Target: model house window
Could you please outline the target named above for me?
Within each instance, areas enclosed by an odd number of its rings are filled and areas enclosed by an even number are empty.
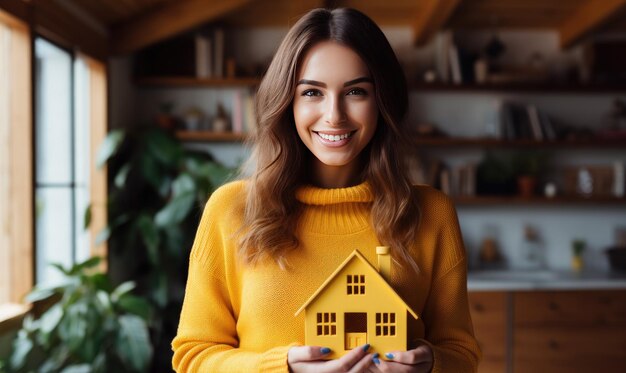
[[[347,295],[361,295],[365,294],[365,275],[347,275]]]
[[[376,313],[376,336],[396,336],[396,318],[395,313]]]
[[[331,336],[336,335],[336,313],[317,313],[317,336]]]

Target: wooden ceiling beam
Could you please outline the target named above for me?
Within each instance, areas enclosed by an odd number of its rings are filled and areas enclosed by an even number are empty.
[[[461,2],[461,0],[424,0],[421,8],[416,18],[413,29],[414,29],[413,36],[414,45],[419,46],[423,45],[440,29],[444,27],[456,8]]]
[[[626,0],[589,0],[579,7],[572,16],[565,20],[559,28],[561,48],[566,48],[570,47],[582,38],[602,26],[626,9]]]
[[[213,0],[209,2],[205,0],[176,0],[165,4],[113,28],[112,54],[123,54],[132,52],[157,42],[181,33],[222,16],[246,4],[252,0]]]

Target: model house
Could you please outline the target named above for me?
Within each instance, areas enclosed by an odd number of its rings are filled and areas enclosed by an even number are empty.
[[[353,348],[361,346],[367,343],[371,344],[371,351],[382,352],[398,350],[406,350],[407,336],[407,313],[417,320],[418,316],[393,289],[388,282],[391,270],[391,257],[388,247],[376,247],[378,258],[378,270],[356,249],[348,257],[298,310],[295,315],[305,312],[305,344],[323,346],[331,348],[332,352],[328,357],[333,358],[339,357]]]

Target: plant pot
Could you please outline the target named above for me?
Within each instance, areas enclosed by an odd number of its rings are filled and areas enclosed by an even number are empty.
[[[532,176],[528,176],[524,175],[525,176],[518,176],[517,178],[518,192],[520,196],[525,197],[533,197],[536,185],[536,177]]]

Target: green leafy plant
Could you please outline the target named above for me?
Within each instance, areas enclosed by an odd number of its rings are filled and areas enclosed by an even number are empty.
[[[114,131],[109,134],[102,147],[99,158],[100,165],[108,164],[110,181],[108,206],[109,210],[108,225],[99,240],[108,240],[110,269],[114,278],[118,281],[132,280],[137,282],[140,293],[145,295],[159,311],[152,324],[152,338],[156,349],[154,366],[165,371],[171,366],[171,340],[175,335],[183,299],[190,251],[203,207],[211,193],[234,174],[234,170],[220,165],[208,153],[187,148],[168,131],[157,128],[139,128],[132,131]]]
[[[532,151],[522,151],[515,153],[512,157],[512,169],[517,176],[530,176],[539,177],[547,168],[548,155],[542,152]]]
[[[586,247],[586,241],[583,239],[574,239],[572,242],[572,251],[573,255],[578,257],[582,256],[583,253]]]
[[[37,319],[30,314],[25,317],[22,326],[13,342],[13,349],[6,369],[11,372],[143,372],[148,370],[153,352],[149,337],[147,321],[151,313],[151,305],[144,299],[130,294],[135,285],[131,282],[125,282],[114,288],[105,274],[94,269],[102,260],[96,257],[75,265],[69,268],[65,268],[58,264],[52,264],[63,273],[63,280],[57,285],[50,287],[37,287],[25,298],[31,302],[53,299],[57,301]]]

